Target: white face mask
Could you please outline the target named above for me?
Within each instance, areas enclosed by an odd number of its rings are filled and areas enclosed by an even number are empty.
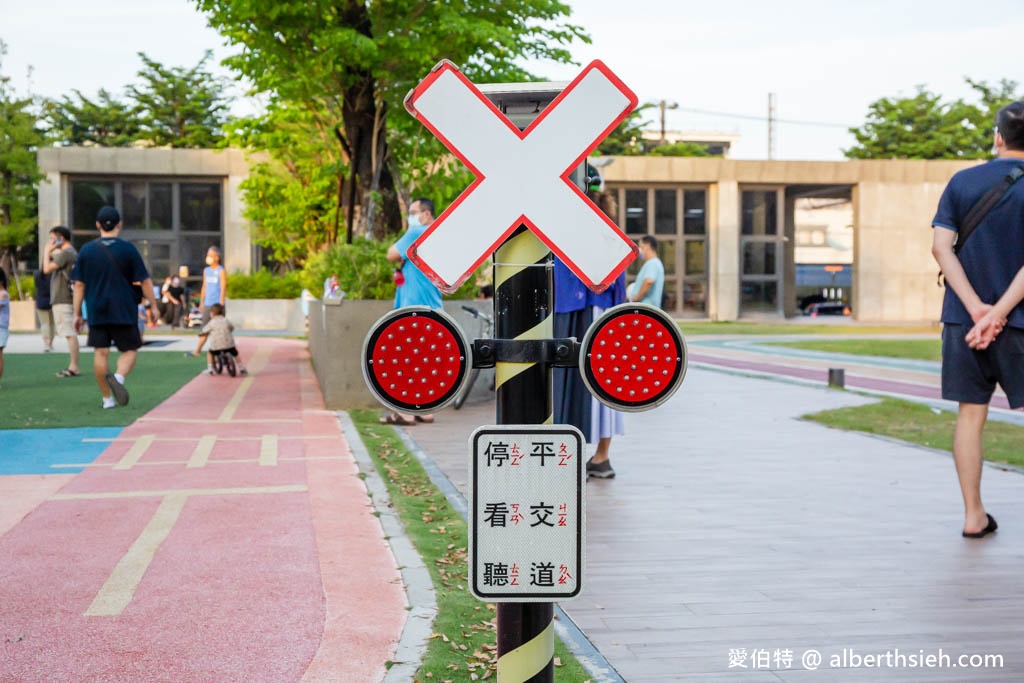
[[[421,223],[419,219],[418,214],[414,214],[410,213],[408,216],[408,226],[411,228],[420,227]]]

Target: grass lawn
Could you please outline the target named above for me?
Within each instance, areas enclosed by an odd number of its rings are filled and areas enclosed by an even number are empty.
[[[130,399],[128,406],[105,410],[101,409],[101,395],[92,373],[93,352],[83,352],[80,357],[81,376],[74,378],[57,378],[54,374],[67,366],[67,354],[4,354],[4,373],[0,383],[0,429],[66,428],[77,427],[126,426],[169,397],[206,367],[204,360],[185,358],[181,352],[140,352],[135,368],[127,380]]]
[[[349,412],[387,487],[392,502],[409,536],[430,572],[437,597],[438,613],[433,626],[434,631],[416,681],[464,681],[488,679],[496,674],[495,606],[478,600],[468,591],[467,580],[468,529],[466,523],[432,482],[415,457],[407,451],[393,429],[378,423],[379,411],[362,410]],[[589,679],[589,675],[556,637],[555,659],[557,680],[581,682]]]
[[[840,340],[825,340],[790,342],[767,342],[772,345],[824,352],[871,356],[877,356],[937,361],[941,361],[941,339],[916,339],[896,340],[892,339]]]
[[[716,335],[827,335],[831,334],[858,335],[934,333],[938,335],[941,329],[939,325],[920,324],[916,325],[871,325],[849,324],[806,324],[794,322],[753,322],[747,321],[733,322],[695,322],[681,321],[679,325],[685,336]]]
[[[940,411],[918,403],[888,398],[874,404],[824,411],[803,416],[803,418],[837,428],[882,435],[929,447],[951,452],[956,415],[949,411]],[[985,460],[1024,467],[1024,453],[1020,447],[1024,442],[1024,427],[990,420],[985,427],[983,438]]]

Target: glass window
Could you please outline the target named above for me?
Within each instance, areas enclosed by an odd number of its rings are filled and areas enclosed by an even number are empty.
[[[774,314],[778,313],[778,282],[742,282],[741,287],[741,313],[767,313]]]
[[[683,297],[684,311],[689,312],[706,313],[707,307],[707,291],[708,287],[706,279],[698,280],[686,280],[683,284]]]
[[[149,183],[149,215],[148,230],[171,230],[173,226],[172,197],[172,187],[170,183]]]
[[[777,193],[773,190],[766,191],[742,191],[742,214],[741,229],[743,235],[769,236],[778,234],[777,207]]]
[[[114,183],[102,181],[74,181],[71,185],[72,230],[87,232],[90,240],[96,236],[96,215],[102,206],[115,204]]]
[[[706,192],[703,190],[685,190],[683,199],[684,217],[684,234],[691,235],[702,235],[706,234]]]
[[[662,262],[666,276],[671,276],[675,274],[677,266],[676,259],[676,240],[658,239],[657,256]]]
[[[181,183],[180,188],[180,226],[183,231],[197,231],[220,232],[221,228],[221,208],[220,185],[215,183]]]
[[[685,273],[690,276],[707,274],[706,251],[706,241],[702,240],[687,240],[684,246],[684,255]]]
[[[648,194],[646,190],[625,190],[625,224],[626,232],[630,234],[647,234],[647,219],[648,205],[647,198]]]
[[[754,242],[748,241],[743,244],[743,267],[742,274],[747,275],[757,275],[768,276],[776,274],[776,242]]]
[[[676,190],[671,190],[659,189],[655,191],[655,221],[654,230],[656,234],[675,235],[677,231],[676,222],[676,200],[677,194]]]
[[[179,258],[177,266],[188,266],[190,277],[201,277],[205,265],[205,256],[210,246],[219,246],[220,238],[213,236],[203,236],[192,235],[181,237],[179,241]]]
[[[145,182],[124,182],[122,186],[122,221],[124,230],[140,230],[146,228],[146,202],[147,190]]]

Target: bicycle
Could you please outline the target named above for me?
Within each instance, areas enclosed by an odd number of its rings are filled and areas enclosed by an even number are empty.
[[[462,305],[462,309],[480,321],[480,330],[479,339],[490,339],[493,333],[494,321],[493,317],[475,308],[466,305]],[[471,372],[465,388],[461,394],[453,402],[452,407],[457,410],[461,408],[467,399],[480,373],[480,368],[473,368]],[[490,391],[495,391],[495,382],[492,376]]]
[[[225,368],[231,377],[235,377],[237,373],[237,367],[233,356],[225,350],[213,352],[213,369],[216,374],[220,375]]]

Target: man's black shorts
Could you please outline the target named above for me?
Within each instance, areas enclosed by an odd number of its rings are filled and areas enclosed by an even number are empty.
[[[964,339],[970,328],[964,325],[944,324],[942,336],[942,397],[947,400],[967,403],[988,404],[998,382],[1007,396],[1011,409],[1024,408],[1024,329],[1006,327],[986,350],[980,351],[972,350]]]
[[[103,325],[97,326],[89,325],[88,344],[94,348],[109,348],[113,343],[120,352],[138,350],[142,345],[142,339],[137,325]]]

